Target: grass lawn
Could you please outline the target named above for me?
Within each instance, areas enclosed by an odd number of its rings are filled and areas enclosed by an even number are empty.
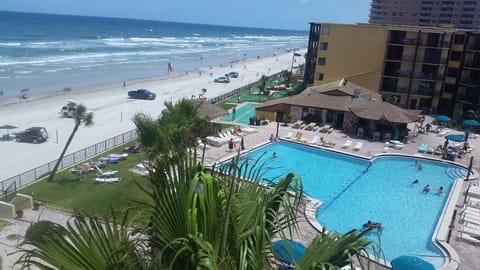
[[[148,199],[136,184],[136,182],[145,187],[148,187],[148,180],[141,176],[132,173],[128,170],[133,167],[138,163],[144,160],[144,155],[141,153],[129,153],[128,158],[101,170],[107,171],[110,170],[119,170],[121,174],[121,181],[117,184],[98,184],[94,182],[95,173],[91,172],[83,179],[67,170],[57,173],[53,182],[47,182],[45,179],[18,191],[21,193],[29,195],[34,195],[34,200],[45,202],[49,205],[47,206],[69,212],[73,212],[74,209],[78,209],[83,210],[92,215],[101,215],[110,214],[111,206],[116,210],[122,210],[133,205],[132,200],[146,201]],[[122,153],[123,146],[99,156],[105,156],[110,153]]]

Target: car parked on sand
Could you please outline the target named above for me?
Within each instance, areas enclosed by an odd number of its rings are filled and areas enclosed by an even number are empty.
[[[73,113],[77,107],[77,102],[76,102],[72,100],[68,100],[66,105],[64,105],[61,109],[59,113],[62,117],[69,117],[69,118],[73,117]]]
[[[225,76],[225,77],[234,78],[238,78],[239,75],[238,72],[228,72],[230,73],[226,73]]]
[[[216,79],[215,77],[214,82],[219,83],[229,83],[230,81],[228,77],[219,77],[217,78]]]
[[[156,94],[146,89],[136,89],[138,90],[133,90],[128,92],[128,97],[134,99],[142,99],[153,100],[156,98]]]
[[[15,133],[16,141],[19,142],[25,142],[38,143],[45,142],[48,138],[48,134],[45,128],[41,127],[31,127],[21,132]]]

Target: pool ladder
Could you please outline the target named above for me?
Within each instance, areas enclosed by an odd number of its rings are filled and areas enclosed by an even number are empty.
[[[366,171],[363,172],[363,173],[358,176],[350,182],[348,182],[344,185],[342,187],[340,191],[338,192],[334,192],[332,195],[333,195],[333,198],[329,199],[322,207],[322,209],[326,209],[335,201],[349,188],[356,182],[361,178]]]

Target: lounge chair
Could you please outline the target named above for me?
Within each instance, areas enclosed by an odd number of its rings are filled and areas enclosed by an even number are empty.
[[[205,139],[208,144],[216,147],[219,147],[227,143],[228,141],[228,139],[226,138],[222,138],[214,136],[207,136]]]
[[[134,143],[134,144],[124,149],[124,152],[136,153],[140,152],[140,144],[136,143]]]
[[[458,239],[466,240],[467,241],[476,245],[480,245],[480,240],[469,234],[462,231],[459,231],[458,234]]]
[[[351,146],[352,144],[352,140],[347,139],[343,145],[342,144],[342,148],[347,148]]]
[[[314,136],[312,140],[308,141],[309,144],[318,144],[320,141],[319,136]]]
[[[428,147],[425,152],[428,154],[433,154],[435,150],[433,147]]]
[[[323,133],[327,133],[331,127],[331,126],[327,124],[323,126],[319,129],[319,132]]]
[[[250,134],[258,132],[258,130],[254,128],[250,127],[242,127],[240,131],[243,133]]]
[[[353,150],[358,151],[363,147],[363,143],[361,142],[357,142],[353,148]]]
[[[304,127],[304,130],[311,131],[313,131],[315,128],[317,124],[313,122],[310,123]]]
[[[460,231],[464,232],[465,233],[469,234],[475,237],[479,237],[480,235],[480,229],[470,226],[469,226],[467,222],[466,224],[462,225]]]
[[[423,153],[425,153],[428,147],[428,144],[423,144],[419,147],[418,152]]]
[[[120,172],[116,170],[112,171],[102,171],[100,168],[96,167],[97,171],[97,174],[95,178],[94,179],[95,182],[100,183],[118,183],[121,181]]]
[[[286,136],[284,137],[287,139],[291,139],[293,136],[293,132],[288,132]]]
[[[303,121],[299,120],[295,122],[292,126],[292,128],[296,129],[300,129],[301,125],[302,127]]]
[[[447,128],[439,128],[438,131],[437,136],[442,137],[449,133],[450,130]]]

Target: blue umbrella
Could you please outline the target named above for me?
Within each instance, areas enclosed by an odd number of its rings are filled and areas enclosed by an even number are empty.
[[[471,119],[469,120],[465,120],[463,123],[463,125],[468,126],[477,127],[475,126],[480,126],[480,122],[479,122],[476,120]]]
[[[437,121],[446,122],[450,122],[451,120],[451,118],[447,116],[443,115],[438,115],[436,118]]]
[[[301,258],[305,252],[306,248],[301,243],[291,240],[279,240],[273,243],[273,252],[276,258],[285,263],[291,265],[295,265]]]
[[[435,267],[430,263],[418,257],[412,256],[401,256],[391,261],[392,269],[393,270],[435,270]]]
[[[464,135],[458,134],[448,134],[450,135],[446,135],[444,138],[451,141],[458,142],[464,142],[465,140],[465,139]]]

